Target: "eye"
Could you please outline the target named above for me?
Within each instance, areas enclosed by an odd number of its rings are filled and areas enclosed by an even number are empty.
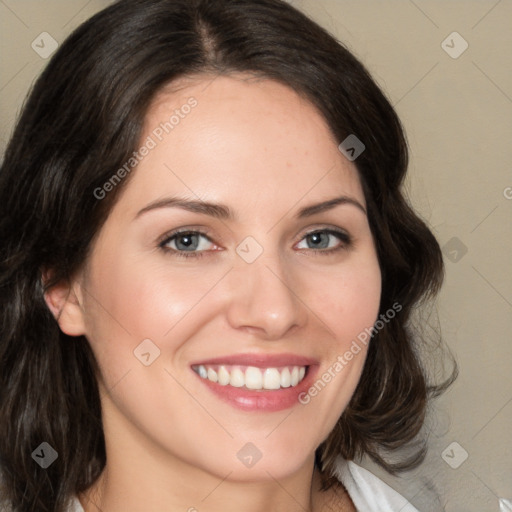
[[[212,250],[217,246],[209,239],[207,235],[199,231],[183,231],[181,232],[176,232],[167,237],[160,243],[160,247],[164,250],[172,252],[177,255],[186,257],[191,256],[202,256],[201,252]]]
[[[351,244],[351,238],[347,233],[331,229],[323,229],[307,233],[305,237],[301,240],[297,246],[298,249],[310,249],[321,252],[328,253],[341,249],[346,248]]]
[[[184,230],[175,232],[168,234],[158,246],[164,251],[180,257],[201,257],[212,251],[218,250],[218,247],[210,239],[207,234],[200,231],[190,230]],[[305,235],[297,245],[297,249],[308,249],[311,251],[326,254],[330,254],[339,250],[348,248],[351,244],[351,237],[345,232],[332,229],[317,229]]]

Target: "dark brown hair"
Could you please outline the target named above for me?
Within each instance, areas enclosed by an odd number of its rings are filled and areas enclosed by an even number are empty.
[[[15,511],[63,512],[70,496],[87,489],[97,479],[106,462],[95,358],[85,337],[71,338],[62,333],[44,301],[44,291],[71,276],[86,260],[91,243],[129,178],[125,179],[101,201],[94,194],[136,150],[146,112],[152,99],[165,85],[184,75],[244,72],[285,83],[318,107],[339,142],[354,133],[367,147],[355,161],[367,201],[369,219],[382,272],[381,314],[399,303],[402,311],[373,336],[358,388],[332,433],[317,450],[317,464],[322,468],[325,487],[332,483],[330,476],[337,455],[352,459],[366,454],[390,471],[412,467],[422,459],[423,447],[401,462],[392,464],[382,454],[404,446],[416,437],[423,423],[428,398],[448,385],[432,386],[418,356],[419,339],[409,327],[414,308],[439,290],[444,272],[440,247],[426,225],[410,208],[401,191],[408,158],[406,142],[397,114],[360,62],[344,46],[300,12],[281,0],[120,0],[91,18],[65,40],[33,87],[8,146],[0,173],[0,461],[5,502]],[[58,462],[43,470],[31,459],[31,452],[44,440],[58,451]],[[43,287],[41,273],[43,268],[52,269],[52,280]]]

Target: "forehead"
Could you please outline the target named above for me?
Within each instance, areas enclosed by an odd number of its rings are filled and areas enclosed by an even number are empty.
[[[304,194],[319,200],[333,197],[336,193],[351,194],[365,204],[355,165],[344,158],[337,148],[338,144],[323,117],[313,104],[287,86],[273,80],[259,79],[245,75],[230,76],[196,76],[172,83],[157,94],[147,111],[140,144],[151,141],[152,148],[137,166],[129,189],[136,187],[138,197],[181,193],[206,200],[215,200],[247,206],[247,197],[259,197],[258,205],[264,207],[263,195],[271,205],[275,203],[278,194],[287,205],[299,202]]]
[[[250,129],[254,135],[255,146],[261,148],[271,139],[275,145],[284,140],[294,139],[295,143],[284,148],[298,152],[306,145],[325,143],[337,144],[322,115],[310,101],[285,84],[265,78],[259,78],[252,75],[238,73],[233,75],[223,76],[198,75],[181,79],[168,85],[156,95],[147,112],[144,131],[148,132],[163,120],[170,119],[169,115],[183,107],[192,96],[197,101],[198,107],[193,109],[194,118],[193,122],[195,130],[203,128],[217,129],[219,135],[234,135],[239,132],[241,137],[247,133],[242,128]],[[180,136],[180,130],[173,131],[173,135]],[[181,135],[190,135],[187,131],[181,130]],[[272,136],[279,135],[277,140]]]

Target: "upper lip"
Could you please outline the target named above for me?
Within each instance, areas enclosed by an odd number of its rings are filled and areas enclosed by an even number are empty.
[[[233,354],[199,361],[192,364],[192,366],[207,365],[233,365],[250,366],[262,368],[289,366],[307,366],[317,364],[316,360],[306,357],[294,354],[285,353],[279,354],[243,353],[245,354]]]

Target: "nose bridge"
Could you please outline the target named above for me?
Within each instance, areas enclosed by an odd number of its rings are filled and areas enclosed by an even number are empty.
[[[261,332],[267,339],[275,339],[283,337],[291,328],[304,322],[304,312],[296,294],[293,290],[291,280],[291,273],[281,258],[277,249],[258,249],[252,240],[247,240],[238,245],[237,251],[238,255],[231,276],[231,288],[230,303],[228,309],[228,320],[233,327],[249,329]]]

